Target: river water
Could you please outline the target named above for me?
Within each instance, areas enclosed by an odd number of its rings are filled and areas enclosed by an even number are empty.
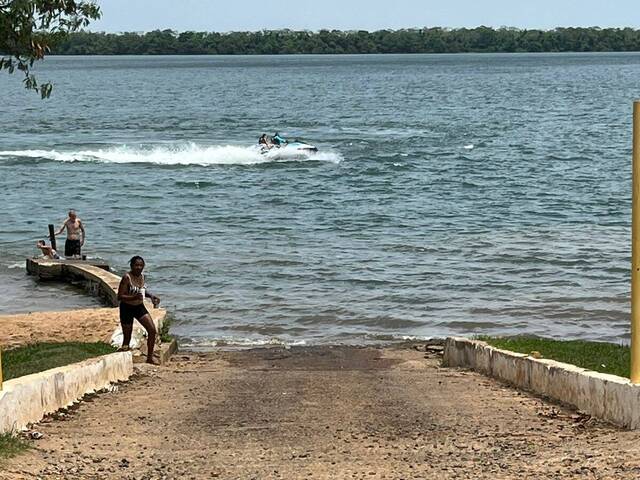
[[[40,80],[53,80],[56,89],[48,102],[22,89],[19,76],[1,75],[0,144],[0,312],[5,313],[87,305],[73,289],[37,284],[24,275],[24,257],[36,254],[33,243],[46,235],[47,223],[61,224],[69,208],[75,208],[87,227],[86,254],[106,259],[121,274],[134,253],[146,258],[149,284],[175,316],[174,330],[184,345],[204,348],[218,344],[307,343],[363,343],[451,334],[525,334],[627,342],[629,318],[631,106],[638,93],[640,54],[488,54],[468,55],[197,57],[51,57],[35,68]],[[254,147],[259,134],[277,132],[318,145],[318,154],[287,158],[263,157]]]

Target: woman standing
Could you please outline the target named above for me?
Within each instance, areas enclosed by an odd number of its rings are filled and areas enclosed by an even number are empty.
[[[157,334],[155,326],[151,317],[144,304],[144,298],[147,297],[151,298],[155,309],[160,302],[160,298],[147,291],[143,270],[145,266],[145,262],[143,258],[139,256],[133,256],[130,261],[130,271],[125,274],[122,278],[119,285],[118,294],[120,317],[123,333],[123,344],[119,351],[128,351],[131,338],[134,318],[137,319],[147,332],[147,363],[153,363],[153,352],[155,345],[155,339]]]

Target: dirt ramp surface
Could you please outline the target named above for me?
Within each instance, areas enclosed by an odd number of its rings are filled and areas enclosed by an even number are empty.
[[[99,395],[82,404],[69,415],[36,427],[46,436],[35,443],[36,449],[9,462],[0,471],[0,478],[93,479],[287,479],[548,478],[640,478],[640,433],[621,431],[512,389],[474,373],[440,368],[438,359],[413,348],[318,347],[294,349],[275,349],[178,355],[167,368],[141,366],[137,377],[114,392]]]

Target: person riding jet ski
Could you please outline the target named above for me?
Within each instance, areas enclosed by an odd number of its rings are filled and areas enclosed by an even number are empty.
[[[276,132],[274,136],[263,134],[258,138],[258,144],[261,154],[265,154],[269,153],[273,155],[285,155],[308,154],[317,152],[318,148],[314,146],[296,139],[297,140],[290,141],[281,136]]]
[[[270,143],[268,138],[266,134],[263,133],[259,138],[258,143],[261,147],[265,148],[269,148],[270,147],[269,143]]]
[[[277,146],[286,145],[288,142],[285,138],[281,137],[277,131],[272,138],[273,143]]]

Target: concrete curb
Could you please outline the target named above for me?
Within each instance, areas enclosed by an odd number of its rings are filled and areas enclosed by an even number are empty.
[[[109,306],[116,307],[119,305],[117,294],[120,278],[116,275],[99,267],[88,265],[69,264],[64,266],[63,273],[73,278],[79,279],[84,283],[85,289],[94,295],[103,299]]]
[[[117,292],[120,279],[118,276],[108,271],[108,266],[104,263],[98,263],[94,265],[89,262],[74,260],[65,260],[31,259],[27,258],[26,263],[27,272],[31,275],[37,276],[41,280],[56,280],[63,279],[76,281],[80,281],[88,292],[103,299],[107,305],[114,307],[118,306]]]
[[[178,351],[178,342],[173,338],[170,342],[166,343],[162,343],[155,348],[153,357],[158,361],[160,365],[165,365],[169,363],[172,355]],[[134,352],[133,360],[134,364],[138,363],[142,363],[146,362],[146,347],[142,351]]]
[[[178,349],[178,343],[174,337],[170,342],[166,344],[162,344],[159,353],[159,360],[161,365],[168,364],[173,354],[177,353]]]
[[[536,359],[524,354],[520,354],[491,347],[485,342],[459,338],[447,338],[445,345],[443,366],[468,368],[509,383],[519,388],[543,395],[573,406],[595,417],[611,422],[624,428],[633,429],[640,429],[640,385],[634,385],[626,378],[595,372],[568,364],[545,359]]]
[[[22,430],[30,423],[38,422],[45,416],[71,404],[86,395],[107,387],[113,382],[128,380],[133,373],[132,353],[128,352],[115,353],[73,364],[17,378],[4,382],[0,395],[0,433]]]

